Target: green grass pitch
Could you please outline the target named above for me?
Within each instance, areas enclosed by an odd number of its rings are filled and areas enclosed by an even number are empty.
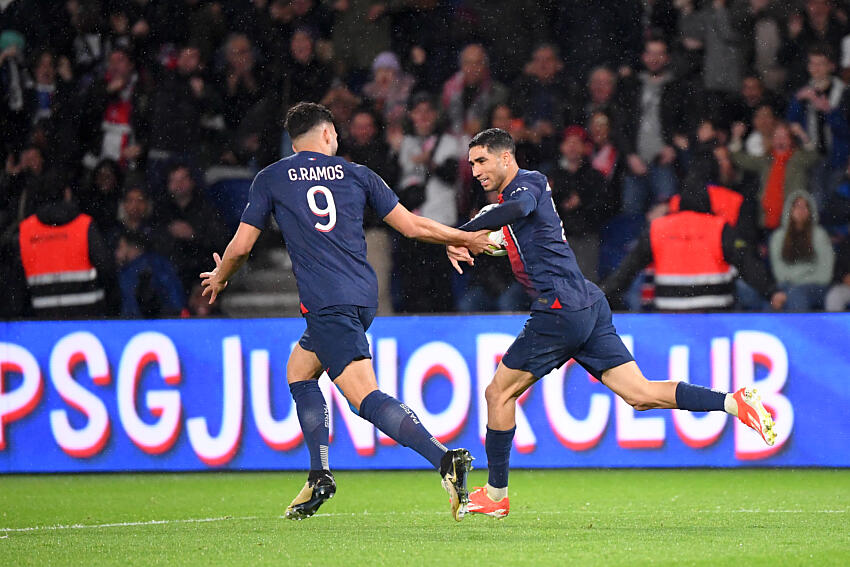
[[[541,470],[511,472],[511,515],[503,520],[468,515],[460,524],[453,521],[436,472],[337,472],[338,492],[314,517],[299,522],[282,519],[283,510],[305,481],[302,473],[232,473],[38,476],[0,476],[0,566],[41,565],[436,565],[450,567],[520,565],[809,565],[850,565],[850,470]],[[472,472],[471,485],[484,484],[486,472]]]

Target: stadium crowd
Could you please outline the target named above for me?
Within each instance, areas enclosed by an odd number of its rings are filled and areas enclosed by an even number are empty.
[[[519,166],[546,173],[568,239],[587,278],[600,282],[620,309],[652,309],[652,260],[662,262],[653,222],[682,208],[721,216],[735,233],[724,232],[723,248],[751,250],[733,287],[736,309],[845,310],[850,308],[850,91],[850,2],[842,0],[555,0],[529,1],[501,0],[0,0],[0,226],[4,293],[0,299],[2,317],[125,316],[203,316],[211,312],[199,296],[198,273],[209,268],[213,251],[222,251],[239,218],[252,174],[293,151],[281,120],[289,106],[302,100],[324,103],[334,112],[340,137],[339,154],[379,173],[410,210],[450,225],[461,225],[491,200],[472,177],[466,158],[469,137],[486,127],[502,127],[516,138]],[[374,217],[366,220],[370,258],[382,282],[382,312],[429,312],[526,309],[528,301],[503,258],[481,257],[465,277],[453,275],[442,248],[398,238]],[[43,254],[45,240],[68,239],[58,253]],[[784,300],[769,302],[779,289]]]

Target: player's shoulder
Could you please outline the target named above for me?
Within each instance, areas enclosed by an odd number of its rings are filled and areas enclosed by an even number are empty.
[[[538,171],[534,170],[530,170],[520,169],[517,175],[517,181],[522,185],[532,186],[540,189],[545,190],[548,184],[548,180],[547,177]]]

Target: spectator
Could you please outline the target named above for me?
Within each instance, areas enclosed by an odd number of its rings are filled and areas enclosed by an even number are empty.
[[[117,164],[113,161],[108,159],[100,162],[93,171],[87,187],[80,195],[79,202],[81,210],[91,216],[103,235],[110,235],[116,230],[118,223],[118,208],[121,195],[120,191],[123,181],[123,176]]]
[[[144,123],[147,107],[147,94],[139,83],[139,77],[129,53],[122,49],[115,49],[109,56],[105,72],[92,86],[86,94],[80,131],[80,141],[85,152],[83,163],[92,170],[102,159],[113,159],[123,168],[135,168],[143,155],[144,137],[146,128]]]
[[[0,33],[0,128],[3,132],[3,147],[0,147],[0,156],[5,157],[10,152],[20,152],[20,144],[16,148],[15,143],[21,144],[30,125],[32,109],[31,105],[27,105],[26,88],[30,82],[29,72],[25,64],[25,37],[14,30],[6,30]]]
[[[602,112],[596,112],[590,117],[588,130],[590,142],[590,152],[589,159],[591,166],[603,176],[607,186],[606,193],[611,200],[609,205],[618,211],[620,207],[619,196],[619,189],[621,185],[623,167],[619,148],[612,138],[611,120],[608,115]]]
[[[786,298],[784,293],[777,291],[768,271],[747,244],[722,217],[712,214],[709,197],[704,187],[704,178],[698,172],[687,179],[681,196],[680,209],[676,212],[654,219],[635,247],[614,273],[603,282],[602,289],[616,300],[630,286],[638,272],[650,264],[655,263],[655,308],[665,311],[697,311],[730,309],[734,306],[735,266],[745,281],[753,287],[777,309],[781,308]]]
[[[827,293],[825,299],[825,310],[830,312],[845,311],[850,310],[850,240],[845,240],[838,248],[836,252],[835,275],[834,282]]]
[[[545,161],[555,161],[557,157],[557,139],[556,132],[560,132],[564,125],[563,121],[574,97],[572,93],[573,85],[563,74],[563,64],[556,46],[549,44],[543,44],[535,49],[530,60],[526,65],[523,75],[515,81],[511,90],[511,106],[516,116],[522,118],[526,127],[534,142],[541,147]]]
[[[751,127],[756,110],[765,106],[769,106],[775,114],[782,114],[785,109],[785,103],[777,94],[766,89],[761,79],[755,75],[747,75],[742,79],[740,92],[730,99],[730,107],[724,118],[733,122],[738,121],[743,122]],[[725,129],[729,127],[730,121],[720,125]]]
[[[346,0],[331,3],[335,12],[332,35],[333,43],[333,50],[339,66],[339,74],[348,78],[347,82],[357,90],[365,83],[369,67],[378,54],[390,48],[390,20],[386,15],[388,3],[379,3],[372,0]]]
[[[4,174],[0,183],[0,234],[10,226],[14,225],[35,212],[34,203],[37,195],[41,194],[47,189],[45,185],[50,181],[41,150],[33,145],[24,148],[19,155],[9,154],[6,161]]]
[[[282,89],[284,103],[287,107],[300,101],[319,102],[325,95],[331,86],[332,74],[330,69],[315,57],[315,41],[311,31],[306,28],[300,28],[294,31],[290,43],[289,56],[285,59],[284,74]]]
[[[760,178],[758,197],[759,208],[759,226],[767,230],[773,230],[780,227],[783,207],[787,196],[794,191],[806,188],[809,172],[818,160],[818,154],[812,149],[810,139],[798,124],[780,123],[774,127],[769,154],[762,156],[752,156],[742,151],[742,138],[746,130],[745,125],[739,124],[733,127],[732,138],[729,148],[732,153],[732,161],[738,168],[758,174]],[[798,147],[797,139],[802,142],[803,147]]]
[[[745,15],[743,3],[732,0],[712,0],[710,3],[706,3],[698,13],[700,34],[696,39],[702,44],[703,56],[702,74],[704,88],[708,91],[715,91],[725,94],[732,94],[739,90],[744,67],[744,58],[745,54],[744,37],[741,32]]]
[[[487,54],[481,44],[470,44],[462,50],[459,57],[459,70],[442,86],[442,105],[448,114],[449,128],[453,133],[471,136],[481,130],[494,106],[507,101],[509,92],[505,87],[491,77]]]
[[[796,90],[806,83],[806,56],[810,48],[818,44],[826,44],[829,53],[832,58],[840,52],[842,38],[847,34],[846,23],[842,23],[833,10],[832,0],[805,0],[805,7],[802,13],[798,11],[791,14],[787,19],[787,28],[785,36],[785,41],[779,53],[779,60],[787,69],[787,85],[789,89]]]
[[[50,179],[33,198],[32,203],[36,211],[21,222],[16,232],[6,243],[12,248],[7,276],[3,278],[9,305],[5,310],[10,316],[28,316],[46,319],[69,319],[99,317],[114,314],[117,303],[115,284],[115,270],[111,252],[106,247],[100,232],[90,216],[80,213],[73,201],[70,187],[57,175],[51,175]]]
[[[114,247],[120,234],[127,232],[137,233],[147,238],[149,242],[153,242],[155,237],[154,216],[154,211],[152,203],[141,182],[127,184],[119,206],[117,218],[120,224],[113,233],[109,235],[108,242]],[[160,239],[165,238],[159,234]]]
[[[204,72],[205,68],[200,47],[194,44],[186,44],[178,50],[174,69],[165,69],[151,101],[149,135],[149,146],[146,175],[150,188],[159,191],[164,187],[167,169],[176,162],[198,163],[201,149],[205,142],[205,125],[211,125],[216,121],[221,122],[223,109],[221,99],[215,89],[205,77]]]
[[[397,56],[393,52],[386,51],[379,54],[372,63],[372,80],[364,86],[363,91],[364,96],[382,116],[385,124],[390,128],[400,126],[406,114],[407,103],[415,81],[413,77],[403,72]]]
[[[752,120],[751,128],[744,139],[743,150],[748,154],[754,156],[763,156],[769,153],[774,130],[778,120],[775,114],[773,107],[766,105],[762,105],[754,112]],[[740,123],[745,126],[732,126],[742,131],[746,127],[746,123]]]
[[[226,62],[225,69],[218,79],[218,87],[223,94],[224,121],[227,129],[232,132],[237,129],[242,119],[251,107],[259,101],[264,94],[263,89],[263,79],[257,70],[253,44],[249,38],[243,34],[236,33],[229,36],[225,44],[224,51]]]
[[[399,156],[399,195],[402,203],[419,214],[447,225],[455,225],[458,220],[459,159],[467,153],[463,138],[447,132],[441,132],[438,123],[439,113],[435,102],[426,94],[418,94],[413,97],[409,114],[413,130],[402,140]],[[395,311],[410,312],[443,312],[452,310],[451,266],[445,260],[445,251],[440,247],[405,239],[398,239],[396,251],[396,270],[400,277],[401,298]]]
[[[188,167],[183,164],[177,164],[168,174],[168,198],[163,204],[157,219],[159,238],[158,247],[174,265],[186,292],[195,284],[199,274],[208,268],[213,252],[222,252],[227,242],[227,236],[217,211],[207,202],[198,190]]]
[[[162,256],[149,250],[148,238],[139,233],[124,231],[119,238],[115,252],[116,263],[119,269],[118,280],[121,296],[121,316],[127,318],[153,318],[174,316],[180,314],[185,304],[184,293],[174,267],[169,261]]]
[[[650,205],[666,201],[676,192],[677,182],[673,166],[676,159],[676,152],[672,145],[674,135],[687,132],[684,104],[694,96],[688,93],[682,83],[676,81],[668,69],[669,58],[666,44],[662,38],[654,37],[646,41],[642,59],[645,69],[635,77],[626,77],[619,92],[624,119],[622,126],[628,168],[623,183],[623,212],[639,215],[646,211]]]
[[[510,133],[516,143],[516,158],[519,166],[528,169],[536,169],[540,161],[540,146],[533,142],[533,135],[525,126],[524,122],[521,118],[515,117],[511,108],[507,103],[495,105],[490,115],[489,127],[502,129]]]
[[[748,0],[749,9],[745,16],[744,25],[748,40],[748,45],[750,65],[754,73],[765,85],[769,90],[783,90],[785,85],[786,71],[779,61],[779,56],[783,41],[782,18],[773,0]]]
[[[832,74],[835,67],[825,46],[813,46],[808,53],[808,70],[809,80],[806,86],[799,90],[791,101],[788,110],[788,121],[800,124],[812,140],[817,150],[825,161],[819,168],[815,176],[815,194],[820,205],[824,205],[842,172],[850,154],[850,125],[847,118],[848,106],[846,102],[845,87],[844,83]]]
[[[775,279],[788,296],[786,310],[796,312],[822,308],[827,288],[832,280],[835,257],[829,237],[826,232],[818,223],[818,214],[813,200],[809,194],[804,192],[795,192],[788,197],[783,213],[782,226],[771,235],[769,246],[771,266]]]
[[[575,105],[568,111],[568,123],[586,125],[593,114],[600,112],[607,114],[615,126],[618,121],[619,110],[616,104],[617,78],[613,71],[605,67],[598,67],[590,73],[583,102]]]
[[[557,167],[551,175],[552,197],[563,225],[568,242],[573,250],[582,273],[590,280],[596,280],[599,260],[599,232],[602,222],[617,212],[610,205],[615,200],[606,192],[607,186],[602,175],[591,166],[587,159],[588,143],[587,133],[580,126],[570,126],[565,130],[563,140],[560,146],[561,157]]]

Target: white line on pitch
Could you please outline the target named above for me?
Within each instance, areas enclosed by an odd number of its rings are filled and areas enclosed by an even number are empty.
[[[253,516],[242,517],[224,516],[222,517],[186,519],[160,520],[154,520],[134,522],[123,522],[99,524],[76,524],[26,527],[20,528],[0,528],[0,532],[8,533],[11,532],[24,532],[47,531],[65,530],[74,529],[94,529],[118,527],[129,527],[159,525],[187,523],[204,523],[230,521],[255,520],[260,518]]]
[[[134,522],[122,522],[99,524],[75,524],[25,527],[15,528],[0,528],[0,533],[12,533],[82,529],[96,529],[120,527],[133,527],[193,523],[202,523],[272,519],[284,519],[283,515],[266,518],[254,516],[223,516],[222,517],[161,520],[154,520]],[[714,509],[712,510],[696,510],[689,513],[694,514],[732,513],[759,514],[843,514],[848,510],[809,510],[791,509],[787,510],[773,509],[744,509],[732,510]],[[317,513],[315,517],[387,516],[436,515],[444,515],[445,511],[389,511],[375,512],[363,511],[344,513]],[[545,515],[600,514],[600,510],[584,509],[563,511],[535,511],[529,510],[520,513],[540,516]],[[640,511],[620,510],[627,513]],[[1,540],[7,536],[0,536]]]

